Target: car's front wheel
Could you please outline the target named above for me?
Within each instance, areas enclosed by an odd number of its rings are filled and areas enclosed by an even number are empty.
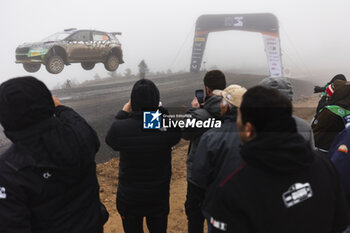
[[[60,73],[63,70],[64,66],[64,62],[62,58],[62,57],[55,55],[56,56],[52,56],[47,60],[46,67],[46,68],[49,73],[56,74]]]
[[[117,56],[113,54],[110,54],[107,59],[105,63],[104,62],[105,69],[109,71],[113,71],[117,70],[117,69],[119,66],[119,60]]]
[[[36,72],[40,69],[41,65],[42,64],[30,63],[25,63],[24,62],[23,67],[27,72],[33,73]]]
[[[94,68],[95,64],[96,63],[90,62],[82,62],[81,65],[83,69],[88,70],[92,70]]]

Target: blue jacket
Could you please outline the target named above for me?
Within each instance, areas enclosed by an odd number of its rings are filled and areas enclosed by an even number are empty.
[[[350,154],[348,149],[350,146],[350,128],[345,128],[347,129],[342,130],[335,138],[331,146],[329,151],[329,155],[332,161],[340,174],[340,179],[345,193],[345,197],[347,202],[347,205],[348,213],[350,213]]]

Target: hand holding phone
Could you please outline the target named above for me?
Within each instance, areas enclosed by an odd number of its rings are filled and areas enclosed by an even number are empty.
[[[195,96],[197,99],[200,105],[201,104],[204,102],[204,93],[203,89],[199,89],[195,91]]]

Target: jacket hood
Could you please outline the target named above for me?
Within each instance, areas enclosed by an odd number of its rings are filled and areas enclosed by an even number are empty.
[[[337,80],[340,80],[347,81],[346,77],[342,74],[338,74],[334,76],[330,81],[330,82],[327,83],[328,86],[330,84]]]
[[[43,82],[40,81],[33,77],[25,77],[13,78],[1,84],[0,89],[0,122],[3,126],[5,130],[10,130],[12,131],[21,130],[53,116],[54,112],[54,105],[51,94]]]
[[[309,167],[313,160],[314,155],[309,145],[302,136],[297,133],[294,119],[290,117],[291,118],[280,122],[273,121],[270,125],[273,125],[270,127],[265,127],[264,131],[260,133],[252,140],[241,147],[241,153],[242,157],[248,164],[265,169],[283,173],[293,172],[299,170]],[[290,125],[293,123],[292,128]]]
[[[146,110],[153,110],[157,108],[159,104],[160,96],[159,91],[157,87],[151,80],[145,79],[141,79],[135,83],[132,89],[131,96],[131,104],[133,112],[143,111]]]
[[[347,109],[350,109],[350,82],[345,81],[341,80],[335,80],[333,84],[334,88],[334,93],[330,99],[329,104],[332,105],[337,105],[343,107]]]
[[[203,107],[206,110],[211,114],[214,118],[219,119],[221,118],[220,114],[221,110],[221,106],[220,106],[222,99],[222,97],[220,96],[215,96],[215,95],[206,98],[205,103]]]
[[[286,96],[289,100],[292,100],[293,98],[293,90],[291,82],[285,78],[277,77],[279,78],[271,77],[266,77],[268,78],[264,78],[259,84],[260,86],[264,86],[264,87],[276,89]]]

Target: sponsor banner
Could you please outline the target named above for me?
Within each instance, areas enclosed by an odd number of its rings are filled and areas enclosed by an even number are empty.
[[[195,42],[205,42],[206,39],[203,37],[195,37],[194,41],[195,39]]]
[[[204,51],[206,44],[207,34],[203,34],[202,36],[198,37],[198,36],[194,38],[192,53],[191,64],[191,72],[198,72],[200,69],[204,52]]]
[[[282,64],[280,50],[280,45],[279,38],[278,34],[266,34],[262,33],[265,49],[265,50],[269,67],[270,75],[272,77],[282,77]]]

